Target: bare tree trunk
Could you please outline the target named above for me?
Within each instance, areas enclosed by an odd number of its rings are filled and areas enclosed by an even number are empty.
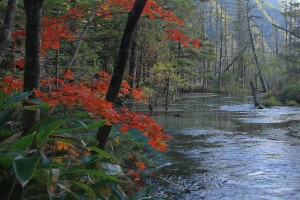
[[[60,52],[59,51],[59,47],[56,51],[56,58],[55,71],[56,85],[57,88],[58,86],[58,81],[57,81],[59,77],[59,56]]]
[[[166,81],[166,95],[165,106],[165,110],[168,110],[169,106],[169,96],[170,82],[170,78],[167,78]]]
[[[222,68],[223,52],[223,22],[222,18],[223,14],[223,1],[221,1],[220,22],[220,43],[219,56],[219,60],[218,77],[218,92],[221,93],[222,81]]]
[[[252,33],[250,25],[250,18],[249,14],[250,10],[249,0],[247,0],[247,16],[248,28],[250,39],[252,46],[253,55],[254,57],[258,72],[258,75],[262,86],[263,92],[267,92],[268,91],[267,86],[262,73],[259,63],[258,58],[257,56],[255,47]]]
[[[42,20],[42,16],[43,6],[44,0],[24,0],[24,7],[26,15],[26,29],[25,52],[25,59],[24,76],[24,80],[23,91],[32,91],[34,88],[39,89],[40,83],[41,59],[40,55],[41,51],[41,40]],[[39,111],[24,110],[24,115],[23,126],[24,130],[23,135],[38,121],[39,117]],[[35,98],[34,94],[28,97],[31,99]],[[24,103],[24,107],[28,104]]]
[[[84,28],[79,37],[79,40],[77,44],[72,57],[68,65],[68,68],[71,68],[75,62],[76,59],[79,52],[81,46],[83,42],[83,38],[84,36],[87,32],[89,28],[95,17],[95,14],[93,13],[86,24]]]
[[[2,30],[0,37],[0,62],[1,64],[6,53],[9,41],[11,37],[11,34],[14,24],[18,0],[9,0],[7,6],[7,8],[3,25]]]
[[[255,83],[254,85],[254,83],[251,79],[250,83],[251,91],[253,97],[254,105],[255,107],[259,109],[263,109],[264,108],[259,102],[257,99],[257,87]]]
[[[298,38],[300,38],[300,36],[295,33],[291,31],[281,27],[274,24],[272,24],[273,26],[286,32],[287,33],[288,33]]]
[[[119,48],[118,57],[116,64],[114,68],[112,77],[106,97],[106,100],[110,102],[115,103],[117,97],[120,90],[123,79],[125,68],[128,58],[130,46],[136,27],[142,12],[148,0],[136,0],[133,7],[128,16],[127,23],[123,34],[121,43]],[[112,126],[106,125],[99,128],[97,134],[96,138],[99,142],[98,147],[104,149]]]
[[[129,76],[133,77],[132,78],[130,81],[130,85],[132,89],[133,88],[135,87],[136,75],[137,58],[137,31],[136,29],[134,36],[132,40],[131,49],[130,61]]]

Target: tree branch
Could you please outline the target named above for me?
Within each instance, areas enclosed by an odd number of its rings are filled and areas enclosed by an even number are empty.
[[[281,27],[274,24],[272,24],[273,26],[286,32],[289,33],[294,36],[298,38],[300,38],[300,36],[293,32]]]

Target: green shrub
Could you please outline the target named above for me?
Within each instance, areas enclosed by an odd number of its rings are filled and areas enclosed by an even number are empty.
[[[286,86],[288,87],[284,88],[280,94],[280,98],[281,102],[284,102],[282,103],[287,104],[287,102],[292,100],[293,101],[298,102],[296,103],[300,103],[300,84],[293,84],[295,85]]]
[[[271,97],[275,97],[274,96],[272,93],[268,92],[269,93],[265,93],[262,98],[265,99],[263,100],[270,99]]]
[[[296,101],[292,100],[290,100],[285,104],[288,106],[299,106],[299,105]]]
[[[283,104],[279,101],[279,99],[273,96],[267,99],[264,99],[262,102],[264,106],[268,107],[273,106],[279,106]]]

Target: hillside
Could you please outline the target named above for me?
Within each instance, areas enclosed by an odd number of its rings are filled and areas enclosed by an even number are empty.
[[[285,21],[284,17],[281,12],[282,6],[279,0],[251,0],[251,12],[254,32],[259,33],[264,36],[267,47],[268,45],[271,49],[274,45],[272,36],[276,35],[271,33],[274,32],[274,28],[271,23],[277,24],[284,27],[285,25]],[[237,19],[237,11],[236,0],[227,0],[227,23],[228,31],[233,33],[234,28],[234,24]],[[210,17],[211,16],[207,16],[206,25],[207,23],[207,36],[211,38],[216,37],[215,33],[216,33],[215,27],[209,25]],[[279,35],[278,41],[283,41],[283,36]],[[216,10],[214,2],[212,2],[213,9]],[[218,7],[219,11],[221,6],[219,2]],[[210,6],[209,5],[208,1],[206,6]],[[216,19],[212,19],[213,22]],[[224,7],[224,2],[223,5]]]

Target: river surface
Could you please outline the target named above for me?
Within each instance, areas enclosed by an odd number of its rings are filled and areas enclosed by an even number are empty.
[[[156,157],[160,162],[159,167],[153,174],[158,191],[163,196],[167,196],[171,199],[196,199],[206,199],[211,200],[226,199],[230,200],[253,199],[289,199],[300,199],[300,131],[300,107],[274,107],[262,110],[255,109],[248,97],[234,97],[205,94],[189,94],[181,100],[171,105],[169,112],[160,112],[152,117],[165,127],[165,132],[173,137],[167,153]]]

